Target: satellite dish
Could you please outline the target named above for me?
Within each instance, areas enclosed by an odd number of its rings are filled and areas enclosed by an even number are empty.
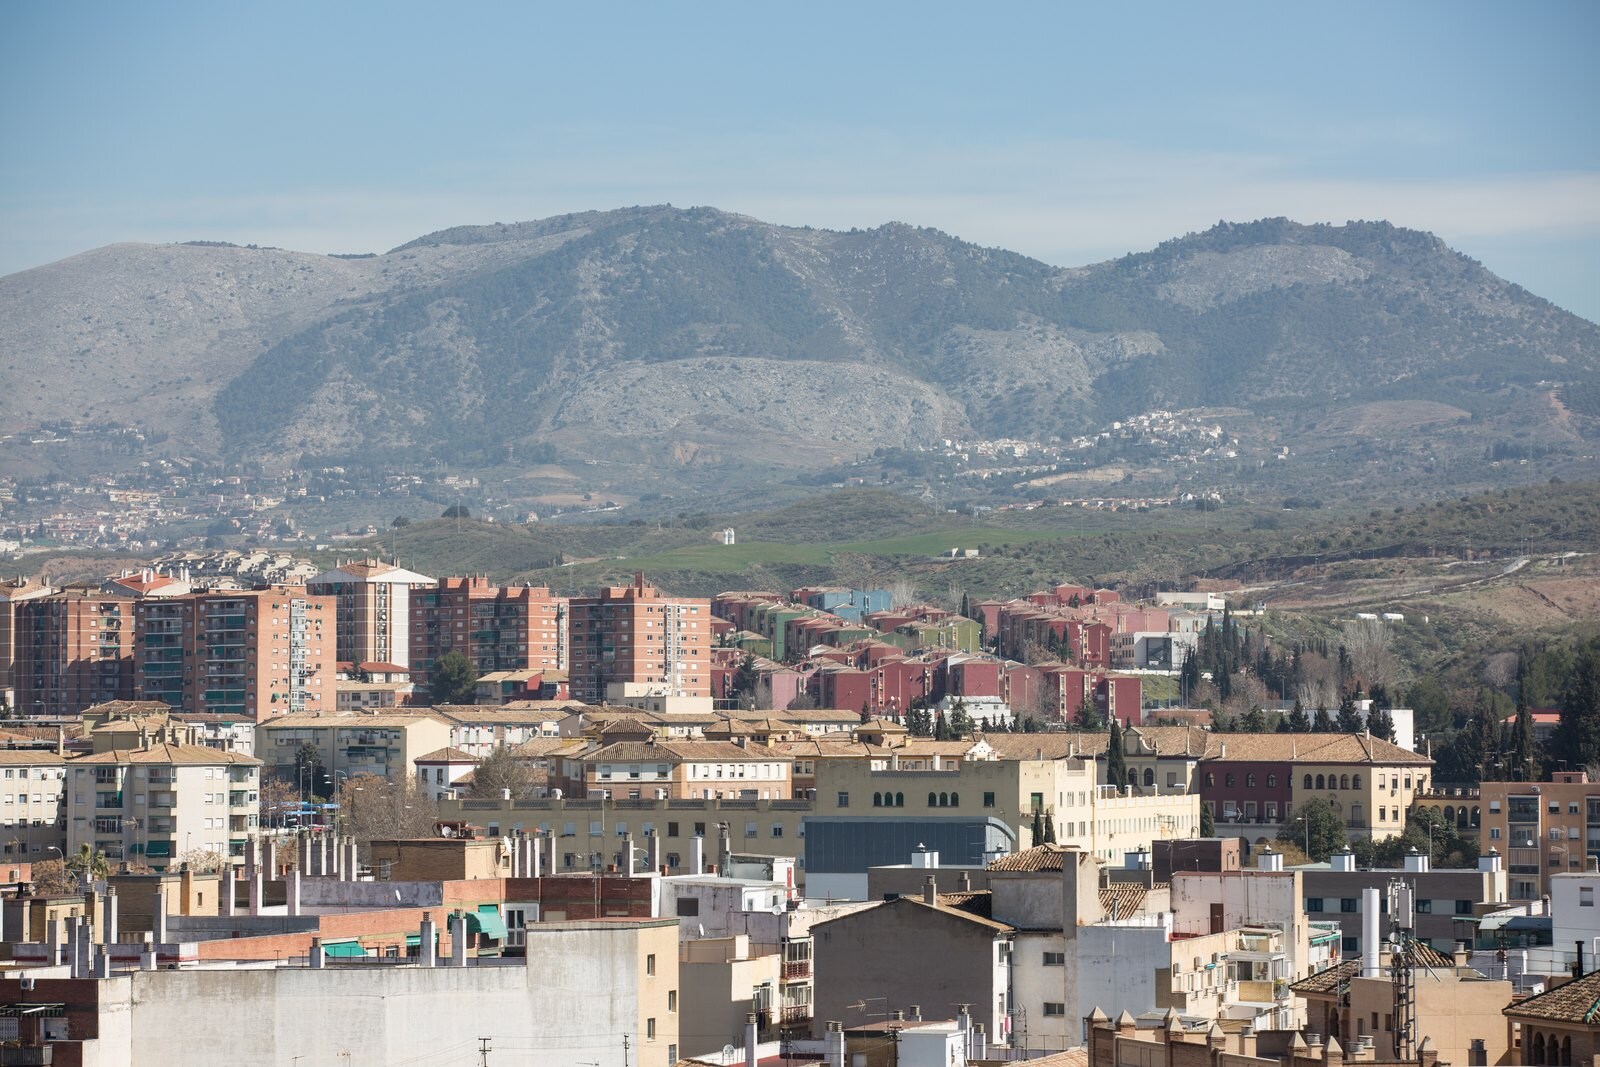
[[[502,836],[501,841],[501,846],[503,851],[508,853],[512,851],[512,843],[509,836]]]
[[[731,1044],[725,1044],[722,1051],[722,1055],[725,1062],[730,1061],[736,1052],[735,1047]]]

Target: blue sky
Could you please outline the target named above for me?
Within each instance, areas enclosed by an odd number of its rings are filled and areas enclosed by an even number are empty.
[[[1069,266],[1110,257],[1224,220],[1286,215],[1306,222],[1374,218],[1432,231],[1502,275],[1593,320],[1600,313],[1600,3],[1073,4],[369,3],[10,3],[0,4],[0,274],[112,242],[218,239],[327,252],[380,251],[437,228],[644,203],[706,204],[778,222],[845,228],[902,219]]]

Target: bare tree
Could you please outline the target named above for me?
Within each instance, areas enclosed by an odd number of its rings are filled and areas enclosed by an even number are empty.
[[[538,785],[537,778],[530,763],[518,759],[510,749],[503,745],[497,747],[477,765],[473,772],[473,780],[469,796],[481,799],[499,799],[508,792],[512,799],[532,799]]]
[[[1394,640],[1392,628],[1380,620],[1368,619],[1347,623],[1343,629],[1342,640],[1350,658],[1351,668],[1369,690],[1376,684],[1392,692],[1402,681],[1403,664],[1394,649]]]
[[[199,873],[209,873],[221,870],[225,862],[222,854],[214,850],[192,849],[180,854],[177,858],[180,864],[186,864],[190,870]]]
[[[339,796],[340,831],[353,837],[363,849],[373,840],[386,840],[431,837],[439,817],[437,804],[429,797],[415,789],[409,779],[397,784],[382,776],[368,774],[342,780]]]
[[[914,582],[909,577],[901,576],[890,581],[886,587],[891,596],[891,604],[893,608],[902,608],[918,604],[918,591]]]
[[[301,807],[301,798],[294,784],[275,774],[262,776],[258,792],[259,825],[264,828],[277,828],[284,826],[286,813]]]
[[[1502,652],[1489,655],[1485,660],[1481,670],[1482,677],[1490,685],[1500,689],[1508,688],[1516,678],[1519,654],[1512,652]]]

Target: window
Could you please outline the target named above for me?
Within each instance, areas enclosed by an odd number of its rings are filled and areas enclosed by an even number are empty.
[[[700,914],[699,899],[694,897],[679,897],[676,902],[676,914],[680,917],[694,917]]]
[[[1323,898],[1307,898],[1305,902],[1305,910],[1309,913],[1320,913],[1324,911]]]
[[[1491,840],[1497,840],[1501,839],[1501,827],[1491,827],[1489,830],[1489,836]]]
[[[1316,775],[1316,789],[1320,790],[1325,788],[1325,780],[1323,775]]]
[[[1341,913],[1353,913],[1357,912],[1359,903],[1357,898],[1341,898],[1340,909]]]
[[[652,1017],[646,1019],[646,1036],[647,1040],[653,1040],[656,1035],[656,1019]]]
[[[1467,915],[1469,916],[1473,914],[1473,901],[1464,899],[1457,899],[1454,904],[1454,913],[1457,915]]]
[[[1584,907],[1594,907],[1594,888],[1586,886],[1579,889],[1579,906]]]
[[[1225,776],[1225,786],[1230,788],[1235,786],[1236,782],[1236,776],[1232,773],[1227,773]]]
[[[1432,914],[1434,902],[1432,899],[1422,898],[1417,898],[1415,902],[1416,912],[1420,914]]]
[[[757,837],[759,832],[757,822],[747,822],[745,832],[745,837],[750,838]]]
[[[1266,784],[1268,788],[1276,788],[1276,774],[1269,773],[1266,778]]]
[[[1064,1002],[1044,1002],[1044,1016],[1049,1017],[1059,1017],[1065,1015],[1065,1006]]]
[[[771,836],[774,838],[782,838],[784,835],[784,827],[780,824],[774,824],[772,827]]]
[[[1252,773],[1248,773],[1246,776],[1245,783],[1247,788],[1256,788],[1256,776]]]
[[[849,805],[849,793],[842,791],[837,793],[837,801],[836,806],[840,808],[847,808]]]
[[[1306,774],[1304,777],[1304,789],[1309,790],[1313,788],[1313,780],[1311,774]]]
[[[674,1064],[678,1062],[679,1058],[678,1051],[678,1046],[675,1042],[667,1046],[667,1051],[666,1062],[670,1064]]]
[[[1215,774],[1211,772],[1207,772],[1205,779],[1205,783],[1207,787],[1214,787],[1216,783]]]
[[[995,805],[995,794],[992,792],[983,792],[983,807],[988,808],[993,808]]]
[[[669,1012],[676,1012],[678,1009],[678,990],[668,990],[667,1003],[667,1008]]]
[[[656,955],[652,953],[647,955],[646,960],[646,974],[649,976],[655,976],[656,972]]]
[[[1064,966],[1065,958],[1064,952],[1045,951],[1043,954],[1043,966]]]

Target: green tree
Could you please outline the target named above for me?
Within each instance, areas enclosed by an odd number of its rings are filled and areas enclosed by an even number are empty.
[[[451,505],[444,510],[441,517],[447,519],[471,519],[471,514],[470,509],[466,506],[462,505]]]
[[[1266,714],[1260,706],[1256,704],[1243,716],[1240,726],[1240,731],[1247,733],[1263,733],[1268,732],[1268,723]]]
[[[1391,713],[1386,709],[1375,706],[1368,712],[1367,727],[1373,737],[1394,743],[1396,737],[1394,721]]]
[[[93,849],[89,843],[82,844],[78,851],[65,861],[65,870],[80,882],[103,880],[111,874],[112,866],[104,852]]]
[[[436,658],[430,668],[429,679],[430,699],[434,705],[459,704],[469,704],[473,702],[478,674],[471,660],[459,651],[451,650]]]
[[[1536,741],[1531,710],[1521,694],[1526,690],[1520,686],[1516,715],[1512,728],[1510,742],[1507,747],[1511,766],[1511,778],[1516,781],[1532,781],[1537,779],[1536,754]]]
[[[757,691],[761,678],[753,653],[747,652],[735,672],[730,685],[730,696],[738,701],[741,708],[754,708]]]
[[[1316,710],[1312,720],[1311,733],[1330,733],[1335,731],[1334,722],[1327,708],[1319,706]]]
[[[1057,841],[1053,816],[1053,809],[1046,809],[1044,816],[1044,843],[1049,844],[1055,844]]]
[[[1290,732],[1305,733],[1310,732],[1312,728],[1311,720],[1301,702],[1297,699],[1286,721]]]
[[[1562,696],[1560,722],[1553,736],[1552,752],[1571,768],[1581,768],[1600,760],[1600,638],[1593,638],[1577,650]]]
[[[304,741],[297,747],[295,755],[295,782],[300,800],[304,802],[316,796],[327,796],[330,791],[327,786],[327,777],[325,768],[322,762],[320,750],[314,742]]]
[[[1323,862],[1346,844],[1346,830],[1343,822],[1328,801],[1322,798],[1313,798],[1296,805],[1292,817],[1279,831],[1277,839],[1299,845],[1315,862]]]
[[[1335,728],[1337,732],[1345,734],[1361,733],[1365,728],[1365,723],[1360,713],[1356,708],[1354,691],[1346,691],[1341,698]]]
[[[1044,818],[1042,809],[1036,808],[1033,812],[1031,831],[1031,839],[1034,846],[1044,844]]]
[[[1211,807],[1206,803],[1202,801],[1200,805],[1200,814],[1199,837],[1208,838],[1216,837],[1214,818]]]
[[[1097,730],[1100,726],[1100,719],[1092,697],[1085,696],[1080,702],[1073,719],[1073,727],[1080,730]]]
[[[1110,720],[1105,772],[1106,776],[1106,784],[1113,785],[1120,789],[1126,784],[1127,774],[1125,756],[1123,749],[1123,735],[1117,716],[1112,716]]]

